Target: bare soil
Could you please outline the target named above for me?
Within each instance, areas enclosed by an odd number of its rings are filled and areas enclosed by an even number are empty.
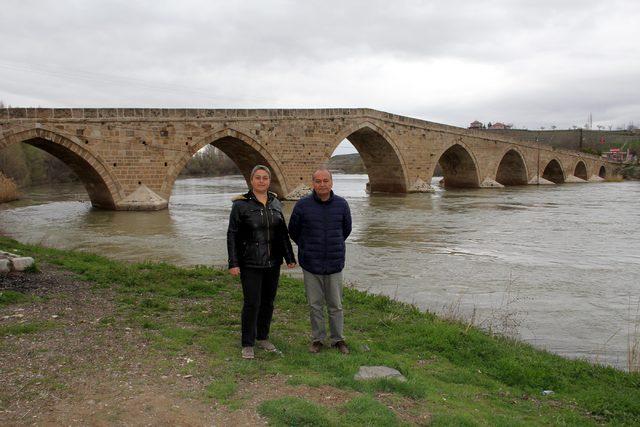
[[[91,284],[77,279],[74,274],[40,263],[40,273],[15,273],[0,275],[0,291],[13,290],[32,296],[32,301],[0,307],[0,331],[12,326],[35,324],[40,326],[36,332],[0,335],[0,417],[3,425],[188,425],[264,425],[267,421],[258,414],[257,407],[264,400],[287,396],[301,397],[330,407],[342,405],[359,393],[327,386],[317,387],[288,385],[286,375],[277,375],[239,384],[234,400],[242,403],[232,408],[206,396],[205,387],[214,379],[184,374],[184,366],[188,363],[206,362],[206,354],[171,356],[152,349],[142,329],[129,327],[118,310],[117,295],[112,289],[94,289]]]

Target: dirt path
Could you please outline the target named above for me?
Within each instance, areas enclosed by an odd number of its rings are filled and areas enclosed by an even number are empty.
[[[34,274],[12,274],[0,276],[0,292],[10,290],[32,296],[32,301],[0,307],[0,383],[0,415],[3,425],[194,425],[263,425],[267,422],[257,412],[258,405],[266,399],[288,396],[297,396],[328,406],[342,404],[358,393],[325,386],[319,388],[286,385],[286,377],[276,376],[240,384],[236,395],[242,403],[241,407],[230,408],[206,397],[205,387],[212,379],[182,374],[181,369],[185,363],[192,363],[188,357],[166,355],[154,350],[149,344],[142,329],[132,328],[125,323],[116,303],[117,294],[110,289],[93,289],[91,284],[76,279],[73,274],[41,265],[42,272]],[[16,332],[18,328],[30,328],[30,332]],[[193,358],[206,359],[203,354]]]

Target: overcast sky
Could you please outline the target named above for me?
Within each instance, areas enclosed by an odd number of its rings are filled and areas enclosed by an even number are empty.
[[[632,122],[640,125],[640,0],[525,1],[309,1],[165,1],[3,0],[0,6],[0,101],[15,106],[70,107],[312,108],[317,107],[367,107],[466,128],[472,120],[510,123],[531,129],[555,125],[559,128],[585,125],[591,112],[594,125],[625,126]]]

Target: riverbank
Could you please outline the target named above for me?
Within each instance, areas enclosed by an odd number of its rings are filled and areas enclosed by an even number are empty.
[[[328,349],[317,355],[308,354],[308,316],[301,281],[285,278],[281,282],[271,338],[283,354],[257,353],[256,361],[239,359],[239,314],[242,298],[238,282],[223,271],[202,267],[184,269],[165,264],[116,262],[96,255],[25,245],[0,236],[0,248],[37,258],[41,272],[0,277],[0,366],[6,386],[0,387],[0,410],[3,418],[14,424],[53,422],[66,424],[111,423],[141,421],[202,424],[259,423],[267,421],[277,425],[309,422],[316,425],[391,425],[400,423],[441,425],[550,424],[635,424],[640,422],[640,376],[555,356],[522,343],[488,335],[474,328],[443,320],[405,304],[350,289],[345,289],[346,333],[353,353],[346,357]],[[409,379],[405,384],[388,380],[362,384],[352,379],[360,365],[384,365],[398,369]]]

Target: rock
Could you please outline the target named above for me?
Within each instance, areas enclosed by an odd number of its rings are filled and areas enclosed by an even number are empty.
[[[168,205],[168,201],[163,198],[151,190],[146,185],[142,184],[133,192],[119,202],[117,204],[117,210],[160,210],[165,209]]]
[[[311,192],[311,188],[303,184],[301,184],[297,187],[291,192],[285,196],[285,200],[298,200],[307,195]]]
[[[0,273],[6,273],[10,272],[11,268],[10,262],[9,259],[0,259]]]
[[[566,183],[583,183],[588,182],[583,179],[577,177],[573,175],[568,175],[566,179],[565,180]]]
[[[357,380],[367,380],[385,378],[395,379],[402,382],[406,382],[406,379],[400,372],[395,369],[384,366],[360,366],[359,371],[355,374],[354,379]]]
[[[419,178],[416,179],[416,180],[411,187],[410,187],[408,192],[413,193],[431,193],[435,192],[435,189],[431,185]]]
[[[527,183],[529,184],[536,185],[553,185],[556,184],[542,177],[534,177]]]
[[[485,178],[483,182],[480,185],[481,188],[502,188],[505,186],[501,184],[494,180],[489,178]]]
[[[601,182],[605,181],[605,179],[597,175],[592,175],[589,179],[588,181],[591,182]]]
[[[30,257],[18,257],[16,258],[11,258],[11,262],[15,271],[24,271],[30,267],[34,265],[34,259]]]

